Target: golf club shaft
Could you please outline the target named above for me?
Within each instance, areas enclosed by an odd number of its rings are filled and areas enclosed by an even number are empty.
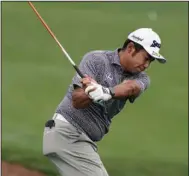
[[[50,34],[54,39],[58,45],[61,49],[64,54],[65,54],[67,58],[70,62],[81,78],[85,77],[84,76],[77,66],[76,65],[69,55],[60,43],[54,34],[43,19],[38,12],[34,6],[29,0],[28,2],[29,4],[39,19],[44,26]]]

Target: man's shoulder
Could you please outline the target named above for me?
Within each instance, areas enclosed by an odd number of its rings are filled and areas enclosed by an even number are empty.
[[[146,77],[150,77],[149,76],[145,71],[141,71],[143,72],[138,73],[138,76]]]
[[[83,59],[84,60],[86,61],[89,60],[92,62],[105,62],[107,59],[107,53],[111,52],[107,50],[92,50],[94,51],[90,51],[84,54]]]
[[[143,72],[138,73],[132,76],[135,78],[140,80],[144,80],[145,82],[150,84],[150,77],[146,72],[142,71]]]
[[[107,52],[109,51],[106,50],[94,50],[87,52],[84,56],[85,58],[86,56],[89,57],[91,56],[92,57],[105,57]]]
[[[144,72],[140,72],[138,76],[138,80],[139,79],[144,83],[145,83],[147,87],[150,85],[151,79],[150,81],[150,77],[146,72],[142,71]]]

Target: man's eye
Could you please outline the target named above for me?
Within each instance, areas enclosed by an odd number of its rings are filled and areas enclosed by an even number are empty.
[[[144,58],[146,59],[147,62],[149,60],[150,61],[152,60],[148,57]]]
[[[151,62],[155,60],[155,58],[151,57],[150,60]]]
[[[149,60],[151,62],[155,60],[153,57],[147,57],[146,60]]]

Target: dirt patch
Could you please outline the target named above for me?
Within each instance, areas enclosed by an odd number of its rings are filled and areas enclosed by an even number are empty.
[[[2,162],[2,176],[45,176],[45,175],[39,172],[30,170],[25,168],[22,166],[18,164],[11,164],[6,162]]]

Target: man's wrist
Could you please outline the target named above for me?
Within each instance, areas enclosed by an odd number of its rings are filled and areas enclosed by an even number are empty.
[[[115,95],[115,92],[113,87],[112,87],[107,88],[109,89],[110,93],[110,94],[112,97],[113,99]]]

